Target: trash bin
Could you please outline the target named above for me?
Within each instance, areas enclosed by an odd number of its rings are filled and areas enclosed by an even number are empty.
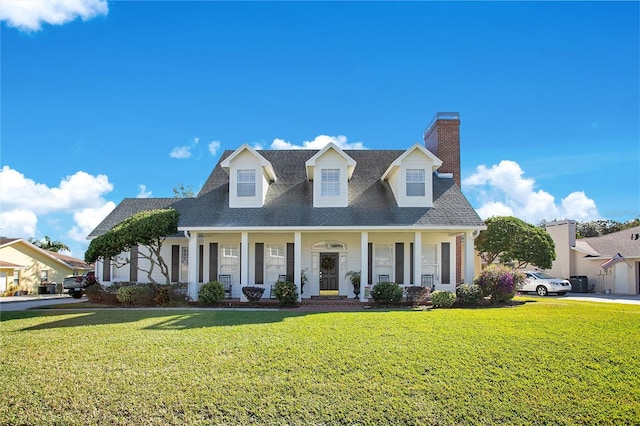
[[[46,294],[47,292],[47,286],[45,285],[39,285],[38,288],[38,294]]]
[[[47,284],[48,294],[55,294],[56,292],[56,288],[57,284],[54,282]]]
[[[586,276],[571,276],[570,278],[570,282],[572,286],[572,292],[577,293],[588,293],[588,277]]]

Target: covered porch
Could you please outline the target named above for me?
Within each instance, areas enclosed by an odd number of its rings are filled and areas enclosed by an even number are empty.
[[[242,291],[243,286],[265,287],[264,297],[268,298],[275,283],[285,278],[297,285],[300,300],[321,295],[338,295],[367,302],[370,288],[379,282],[386,281],[395,282],[404,287],[416,285],[434,286],[438,290],[454,291],[456,284],[456,238],[461,235],[463,242],[461,251],[462,281],[471,282],[474,276],[474,238],[479,230],[450,228],[430,229],[331,229],[309,229],[292,231],[260,228],[252,230],[214,229],[184,229],[188,240],[188,282],[190,300],[197,300],[200,286],[205,282],[223,279],[231,285],[228,297],[245,301]],[[360,272],[361,284],[359,292],[355,292],[347,273],[348,271]]]

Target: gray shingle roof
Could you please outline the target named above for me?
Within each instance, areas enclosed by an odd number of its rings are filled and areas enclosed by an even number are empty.
[[[640,226],[596,237],[584,238],[577,241],[586,243],[602,256],[607,257],[611,257],[619,252],[624,258],[636,258],[640,257],[640,240],[631,239],[631,235],[640,234]]]
[[[433,192],[434,202],[432,208],[399,208],[388,183],[379,179],[394,160],[404,152],[403,150],[344,150],[358,163],[349,185],[349,206],[344,208],[313,208],[313,183],[307,180],[305,162],[315,154],[318,150],[263,150],[258,152],[273,165],[278,180],[270,185],[263,208],[228,208],[229,177],[219,164],[234,151],[225,151],[197,197],[192,199],[125,199],[89,236],[94,236],[102,234],[120,221],[138,211],[172,206],[181,213],[179,227],[258,227],[262,226],[292,228],[323,226],[332,227],[379,227],[386,226],[409,227],[476,227],[485,225],[452,179],[433,177]]]

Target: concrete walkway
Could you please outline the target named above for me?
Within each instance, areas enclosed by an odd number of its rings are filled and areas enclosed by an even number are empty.
[[[20,296],[0,297],[0,312],[5,311],[13,311],[30,309],[50,305],[69,303],[79,303],[87,301],[86,297],[79,299],[75,299],[68,295],[64,294],[61,295],[57,294],[48,295],[32,295]],[[640,305],[640,295],[625,295],[594,293],[569,293],[565,296],[560,296],[552,295],[543,297],[546,298],[557,298],[561,299],[594,302],[632,304]],[[362,310],[363,306],[325,306],[303,305],[299,307],[286,309],[296,311],[341,311]],[[543,298],[533,294],[525,294],[524,296],[530,297]],[[230,309],[228,308],[209,308],[212,309]],[[234,308],[237,309],[252,309],[250,308]],[[153,308],[156,309],[169,309],[167,308]],[[266,308],[256,308],[262,310]],[[276,310],[280,308],[272,308]]]
[[[624,295],[614,294],[592,293],[568,293],[567,295],[560,298],[564,299],[581,301],[600,302],[611,303],[634,304],[640,304],[640,295]]]
[[[84,297],[80,299],[75,299],[68,295],[64,294],[48,294],[44,295],[32,295],[18,296],[0,297],[0,312],[7,311],[17,311],[51,305],[73,303],[85,302],[88,300]]]

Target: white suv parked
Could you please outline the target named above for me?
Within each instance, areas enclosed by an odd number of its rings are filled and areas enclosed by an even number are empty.
[[[563,295],[572,290],[572,286],[568,280],[553,277],[541,271],[523,271],[526,277],[525,281],[521,289],[522,292],[535,292],[540,296],[545,296],[551,293],[556,293],[559,295]]]

